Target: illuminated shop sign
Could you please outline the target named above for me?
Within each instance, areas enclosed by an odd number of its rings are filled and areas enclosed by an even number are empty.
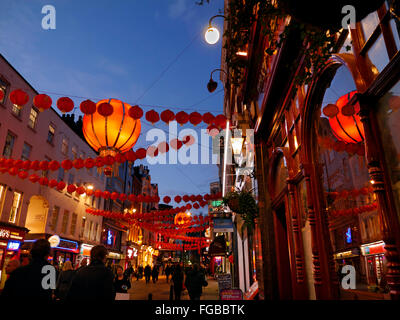
[[[60,238],[60,241],[57,247],[55,247],[55,249],[59,249],[72,251],[75,252],[79,252],[78,247],[78,242],[64,239]]]
[[[139,251],[135,248],[130,247],[128,248],[127,249],[127,257],[130,259],[134,258],[132,257],[137,257],[137,252]]]
[[[82,244],[81,247],[80,254],[82,254],[84,256],[90,256],[91,249],[93,248],[93,245],[86,244]]]
[[[108,245],[112,245],[113,243],[113,232],[110,230],[108,230],[107,233],[107,243]]]
[[[0,229],[0,238],[7,239],[10,237],[10,230],[4,229]]]
[[[60,237],[58,235],[54,235],[50,237],[49,236],[48,240],[50,244],[51,247],[54,248],[58,246],[60,242]]]
[[[364,245],[361,246],[361,250],[363,255],[383,254],[385,253],[385,247],[384,249],[385,244],[383,241],[379,241],[379,242],[372,243]]]
[[[9,241],[7,246],[7,250],[16,251],[18,251],[20,247],[21,243],[22,242],[16,241]]]
[[[351,242],[352,244],[352,236],[351,229],[352,228],[348,227],[345,236],[346,234],[346,243],[350,244]]]

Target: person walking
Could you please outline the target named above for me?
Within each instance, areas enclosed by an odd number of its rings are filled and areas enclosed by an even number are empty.
[[[53,281],[56,282],[55,273],[47,259],[50,252],[50,243],[45,239],[40,239],[35,241],[30,251],[31,259],[30,263],[28,265],[20,267],[14,270],[6,282],[2,294],[2,298],[7,299],[13,299],[13,301],[37,301],[50,302],[52,299],[52,290],[50,285],[49,288],[44,288],[42,285],[43,278],[53,274],[54,278]],[[47,272],[42,273],[43,269]],[[44,269],[47,265],[48,267]]]
[[[111,270],[106,267],[105,264],[108,253],[107,249],[101,245],[97,245],[91,249],[91,261],[89,265],[78,270],[73,278],[72,283],[67,295],[67,301],[113,301],[115,297],[114,283],[113,282],[114,278]]]
[[[173,288],[175,297],[175,300],[180,300],[183,286],[183,282],[184,276],[183,272],[179,264],[174,268],[174,272],[172,275]]]
[[[131,287],[130,278],[126,277],[123,270],[122,266],[118,265],[116,266],[117,274],[117,275],[114,280],[114,288],[116,293],[128,293],[128,291]]]
[[[128,268],[125,270],[124,275],[131,283],[131,278],[134,272],[132,265],[129,262]],[[118,270],[117,271],[118,273]]]
[[[78,270],[86,266],[87,266],[88,262],[87,258],[83,258],[80,262],[80,263],[76,269],[77,270]]]
[[[186,276],[185,285],[188,291],[190,298],[190,300],[200,300],[200,298],[202,294],[202,287],[208,285],[208,283],[205,278],[205,274],[200,270],[198,264],[194,264],[193,269],[188,271]]]
[[[166,282],[168,283],[169,281],[169,277],[171,274],[171,268],[169,264],[165,267]]]
[[[142,265],[141,264],[138,268],[138,276],[137,280],[141,279],[143,276],[143,274],[144,270]]]
[[[56,287],[55,294],[56,299],[63,300],[65,300],[67,294],[72,282],[72,280],[75,274],[75,269],[74,271],[72,265],[71,261],[66,261],[63,266],[61,273],[60,273],[58,278]]]
[[[151,274],[152,274],[152,270],[150,266],[151,265],[146,265],[146,267],[144,269],[144,273],[146,284],[149,283]]]
[[[159,280],[158,279],[159,270],[157,265],[154,265],[152,271],[152,277],[153,283],[155,283]]]

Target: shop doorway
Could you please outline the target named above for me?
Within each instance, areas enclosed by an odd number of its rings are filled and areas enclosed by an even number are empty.
[[[290,262],[290,256],[288,244],[288,237],[286,219],[286,211],[283,202],[275,211],[274,217],[275,231],[276,249],[279,284],[279,289],[280,299],[288,300],[293,298],[292,295],[292,284]]]

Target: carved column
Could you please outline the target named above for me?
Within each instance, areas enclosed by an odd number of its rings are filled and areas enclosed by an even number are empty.
[[[379,158],[379,154],[370,118],[371,114],[369,106],[364,100],[362,96],[359,96],[361,110],[359,114],[364,127],[365,137],[365,147],[367,164],[370,177],[374,182],[372,186],[378,202],[378,211],[380,223],[381,234],[385,243],[385,256],[387,260],[387,271],[386,276],[388,284],[390,288],[390,295],[392,299],[400,300],[400,262],[399,249],[396,244],[395,232],[397,229],[398,221],[396,221],[397,217],[391,214],[391,209],[385,191],[384,175]]]
[[[296,194],[296,185],[293,180],[288,179],[287,181],[288,183],[289,195],[291,199],[291,208],[290,208],[292,219],[292,224],[294,240],[295,261],[296,279],[299,289],[299,297],[296,297],[302,299],[307,299],[305,281],[305,268],[304,257],[302,247],[302,238],[300,232],[299,214],[298,209],[298,204]]]

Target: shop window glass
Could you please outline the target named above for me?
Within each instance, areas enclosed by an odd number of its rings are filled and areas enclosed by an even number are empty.
[[[2,213],[5,197],[7,190],[7,186],[6,186],[2,184],[0,184],[0,218]]]
[[[28,125],[31,129],[35,129],[37,122],[38,114],[39,114],[38,110],[33,107],[32,106],[30,113],[29,119],[28,121]]]
[[[0,89],[3,93],[3,97],[0,101],[1,104],[4,104],[6,100],[7,89],[9,85],[3,80],[0,77]]]
[[[22,108],[22,107],[15,104],[13,104],[12,107],[12,112],[15,116],[19,117],[21,116]]]
[[[380,99],[378,103],[378,109],[377,114],[381,133],[382,145],[389,174],[391,178],[392,189],[394,193],[394,197],[398,211],[400,213],[400,82],[399,82]]]
[[[351,74],[347,68],[341,66],[337,70],[332,80],[326,89],[321,104],[316,107],[314,124],[313,145],[315,149],[315,160],[324,198],[324,214],[327,214],[332,244],[338,267],[344,264],[353,264],[360,279],[366,278],[360,265],[365,263],[358,249],[361,244],[366,243],[371,237],[371,230],[367,230],[368,234],[364,234],[364,228],[360,228],[360,224],[369,217],[378,215],[376,197],[373,192],[365,159],[364,142],[364,130],[357,112],[360,106],[356,105],[353,110],[345,104],[355,93],[356,88]],[[352,242],[346,240],[348,228],[350,227]],[[347,258],[343,259],[339,253],[347,252]]]
[[[17,219],[18,213],[19,213],[22,201],[22,193],[15,191],[14,191],[12,203],[9,220],[10,223],[15,223]]]
[[[368,39],[372,34],[374,30],[375,30],[379,23],[379,18],[377,12],[372,12],[362,20],[362,24],[364,35],[365,40],[369,40]]]
[[[368,51],[368,55],[373,65],[377,68],[379,72],[381,72],[389,62],[389,59],[385,43],[382,34],[379,37]]]
[[[55,130],[55,126],[51,124],[50,123],[48,130],[47,142],[51,144],[55,143],[54,142]]]

